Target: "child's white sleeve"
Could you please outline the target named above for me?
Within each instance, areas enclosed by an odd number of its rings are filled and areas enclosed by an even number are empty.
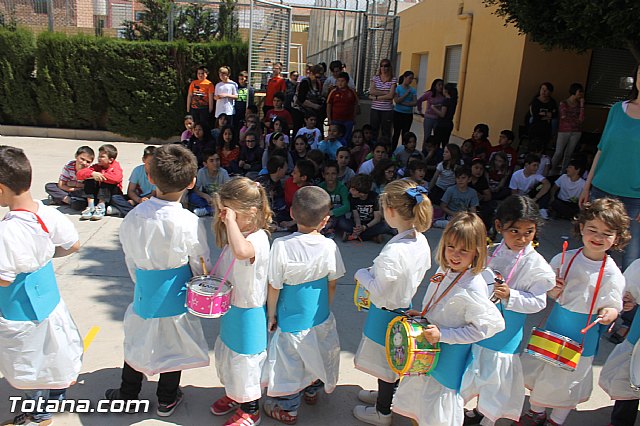
[[[506,309],[516,312],[527,314],[539,312],[546,307],[547,297],[547,291],[551,290],[555,285],[555,274],[551,268],[541,256],[537,256],[529,265],[525,274],[523,274],[518,283],[518,289],[511,288],[509,299],[506,306]]]
[[[628,291],[632,296],[635,299],[636,303],[640,303],[640,259],[636,259],[632,264],[628,266],[623,275],[624,275],[626,283],[625,286],[625,291]]]
[[[269,257],[268,276],[268,283],[275,289],[282,289],[284,284],[284,272],[286,260],[286,254],[282,242],[277,239],[275,239],[272,245]]]
[[[50,225],[52,221],[48,221],[48,227],[51,239],[55,246],[60,246],[65,249],[70,249],[79,239],[78,233],[75,227],[68,217],[67,217],[57,210],[52,209],[53,226]]]
[[[346,272],[346,268],[345,268],[341,254],[339,248],[331,241],[335,248],[334,255],[334,259],[332,267],[331,266],[328,279],[330,280],[336,280],[344,276]]]
[[[199,221],[197,223],[197,230],[195,230],[196,238],[193,239],[189,252],[189,265],[194,275],[200,275],[204,273],[202,266],[202,260],[203,258],[206,265],[211,265],[210,250],[208,245],[206,229],[203,222]]]
[[[454,328],[440,328],[441,342],[449,344],[471,344],[491,337],[505,329],[504,319],[494,304],[492,303],[480,293],[470,292],[461,296],[462,300],[458,309],[464,310],[465,326]]]

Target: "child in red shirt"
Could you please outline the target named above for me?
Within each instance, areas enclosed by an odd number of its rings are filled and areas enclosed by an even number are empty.
[[[311,160],[301,159],[296,164],[290,177],[284,182],[284,199],[288,210],[290,210],[295,193],[302,187],[310,185],[315,175],[316,171],[315,165]],[[280,227],[286,228],[290,229],[295,226],[295,220],[288,221],[284,221],[280,223]]]
[[[82,213],[81,220],[92,220],[96,221],[102,219],[107,213],[106,205],[109,204],[113,195],[122,195],[122,188],[123,172],[121,166],[116,160],[118,153],[116,147],[110,144],[104,144],[99,149],[98,160],[96,164],[80,170],[76,172],[77,180],[84,180],[84,190],[87,195],[88,206]],[[95,199],[99,201],[95,205]]]
[[[338,76],[336,82],[336,87],[330,92],[326,102],[327,104],[327,115],[330,124],[342,124],[345,128],[345,135],[344,140],[349,141],[351,137],[356,111],[358,104],[358,98],[354,90],[348,87],[349,75],[345,72],[341,72]]]

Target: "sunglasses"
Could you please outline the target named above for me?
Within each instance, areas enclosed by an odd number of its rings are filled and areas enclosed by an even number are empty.
[[[380,67],[383,68],[390,68],[391,66],[391,64],[381,64]]]

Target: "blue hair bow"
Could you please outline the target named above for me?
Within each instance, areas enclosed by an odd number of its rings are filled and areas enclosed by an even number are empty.
[[[415,200],[417,204],[421,203],[423,199],[423,194],[426,195],[428,194],[428,190],[422,186],[419,185],[414,188],[409,188],[405,191],[407,195],[408,195]]]

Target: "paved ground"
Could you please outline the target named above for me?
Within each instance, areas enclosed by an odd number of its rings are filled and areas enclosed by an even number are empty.
[[[82,373],[77,384],[69,390],[69,398],[86,398],[96,401],[102,397],[105,389],[118,385],[123,351],[122,317],[132,297],[133,287],[127,272],[118,238],[118,229],[122,219],[109,217],[99,222],[80,222],[78,214],[65,210],[79,231],[82,247],[77,254],[54,261],[62,294],[83,335],[96,325],[100,330],[85,355]],[[319,404],[313,407],[303,406],[300,411],[299,424],[318,425],[356,425],[361,424],[351,416],[351,410],[357,402],[357,391],[375,386],[374,378],[353,369],[353,357],[360,340],[365,314],[357,312],[352,302],[354,285],[353,274],[359,268],[369,266],[383,246],[372,243],[338,243],[348,269],[346,276],[339,280],[335,304],[333,308],[338,324],[342,353],[339,387],[333,395],[321,397]],[[149,414],[124,415],[70,414],[55,416],[55,423],[64,425],[195,424],[222,424],[223,420],[208,413],[209,404],[224,393],[213,366],[184,372],[182,382],[186,397],[185,402],[169,420],[161,420],[155,416],[155,406]],[[36,199],[45,199],[44,183],[56,180],[62,166],[85,141],[0,136],[0,144],[24,148],[32,163],[34,174],[32,193]],[[602,364],[614,345],[603,341],[601,353],[595,362],[594,391],[590,401],[580,405],[577,412],[570,415],[567,425],[603,425],[608,423],[612,403],[596,384]],[[569,223],[565,221],[549,221],[542,231],[540,251],[548,260],[561,249],[562,237],[569,235]],[[116,143],[120,161],[127,176],[140,159],[143,148],[142,144]],[[8,417],[10,395],[18,395],[0,376],[0,412]],[[204,329],[211,349],[218,333],[218,320],[203,320]],[[141,397],[155,401],[155,383],[145,383]],[[437,245],[442,230],[433,229],[426,233],[433,250]],[[420,304],[425,290],[423,285],[414,299],[414,304]],[[394,425],[409,425],[406,419],[395,416]],[[202,225],[210,229],[211,219],[201,219]],[[97,151],[99,142],[86,142]],[[264,418],[263,425],[278,424]],[[578,242],[572,238],[570,247],[576,247]],[[0,215],[7,211],[0,208]]]

